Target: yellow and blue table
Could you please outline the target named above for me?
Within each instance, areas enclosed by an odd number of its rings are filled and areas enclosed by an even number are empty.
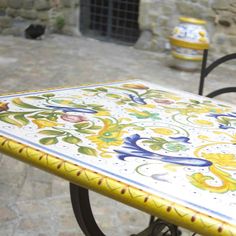
[[[91,211],[88,194],[89,189],[146,212],[153,216],[149,227],[138,235],[164,235],[163,230],[167,227],[169,235],[178,235],[177,225],[203,235],[214,236],[236,236],[236,107],[225,103],[181,91],[164,88],[152,83],[138,80],[131,81],[67,88],[52,89],[45,91],[35,91],[4,95],[0,96],[0,151],[5,154],[61,177],[70,182],[72,203],[77,220],[85,234],[95,236],[104,235],[96,224]]]

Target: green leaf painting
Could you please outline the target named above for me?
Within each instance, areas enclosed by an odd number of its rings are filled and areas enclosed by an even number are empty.
[[[90,92],[97,92],[97,90],[95,89],[83,89],[83,91]]]
[[[42,109],[38,107],[24,102],[19,98],[16,98],[12,100],[12,103],[17,106],[22,108],[31,109]]]
[[[48,98],[54,97],[56,95],[52,93],[47,93],[49,94],[44,94],[41,96]]]
[[[40,143],[44,145],[50,145],[57,144],[58,143],[58,139],[55,137],[45,137],[47,138],[43,138],[39,140]]]
[[[78,138],[74,136],[69,136],[65,137],[62,139],[63,141],[68,143],[71,144],[76,144],[82,141],[81,140],[81,139]]]
[[[74,127],[80,130],[86,128],[90,126],[90,123],[88,122],[81,122],[79,123],[74,125]]]
[[[25,118],[25,115],[23,114],[18,114],[14,116],[14,117],[17,121],[21,123],[22,126],[24,126],[28,124],[29,124],[29,120]]]
[[[64,135],[65,132],[61,131],[53,130],[43,130],[38,133],[42,134],[49,135],[57,136]]]
[[[80,153],[87,155],[93,156],[97,156],[97,151],[93,148],[84,146],[80,146],[78,150]]]
[[[44,100],[45,98],[38,96],[29,96],[25,98],[31,99],[38,100]]]
[[[96,89],[99,91],[106,92],[108,91],[106,88],[100,87]]]
[[[29,120],[24,116],[31,113],[32,112],[4,112],[6,113],[1,113],[0,116],[0,121],[2,121],[9,124],[19,127],[22,127],[28,124],[29,124]]]
[[[109,97],[117,99],[121,99],[123,97],[117,94],[106,94],[107,97]]]
[[[22,123],[19,122],[13,119],[6,115],[1,115],[0,117],[0,121],[13,125],[18,127],[22,127],[23,126]]]

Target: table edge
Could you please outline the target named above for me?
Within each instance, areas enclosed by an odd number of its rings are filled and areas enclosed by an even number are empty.
[[[107,85],[113,83],[130,82],[140,80],[135,78],[131,78],[129,79],[124,79],[112,80],[101,82],[92,83],[94,82],[88,83],[82,83],[75,86],[71,85],[72,86],[58,86],[46,88],[38,89],[33,89],[18,91],[12,92],[0,93],[0,98],[5,96],[12,95],[24,95],[24,94],[37,92],[37,93],[50,91],[54,90],[58,90],[69,89],[78,88],[86,86],[92,86]]]
[[[87,188],[121,202],[125,204],[136,208],[152,215],[154,215],[172,223],[203,235],[230,236],[236,235],[236,226],[194,210],[177,203],[165,199],[156,195],[151,194],[142,190],[109,177],[90,170],[70,162],[61,159],[42,151],[0,135],[0,152],[14,158],[32,165],[69,181],[73,183]]]

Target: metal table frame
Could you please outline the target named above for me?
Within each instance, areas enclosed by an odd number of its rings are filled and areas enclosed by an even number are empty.
[[[89,194],[89,190],[85,188],[79,186],[72,183],[70,183],[70,191],[71,201],[75,217],[81,229],[86,236],[106,236],[101,230],[97,224],[93,215],[90,203]],[[180,236],[181,232],[176,225],[167,222],[157,218],[157,220],[154,216],[150,216],[150,221],[148,227],[141,232],[140,233],[131,235],[132,236]]]
[[[236,59],[236,53],[229,54],[225,56],[219,58],[207,66],[208,50],[209,49],[205,49],[203,53],[203,58],[201,70],[199,88],[198,93],[199,95],[203,95],[203,91],[204,87],[205,79],[209,74],[212,70],[213,70],[218,66],[230,60]],[[227,87],[215,90],[207,95],[205,96],[212,98],[222,94],[227,93],[236,92],[236,87],[232,87],[234,86],[230,87]]]

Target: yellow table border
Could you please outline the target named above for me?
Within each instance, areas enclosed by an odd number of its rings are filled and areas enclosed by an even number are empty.
[[[126,184],[122,182],[90,170],[88,169],[56,157],[29,146],[0,135],[0,152],[26,163],[30,164],[41,169],[63,178],[73,183],[97,192],[128,205],[172,223],[203,235],[210,236],[236,236],[236,226],[212,217],[179,204],[165,199],[156,195],[151,194],[142,190]],[[43,89],[42,91],[48,91],[51,89]],[[105,82],[104,84],[109,84],[113,82]],[[115,82],[122,82],[120,81],[112,81]],[[87,85],[80,85],[79,87]],[[23,94],[27,92],[20,92]],[[95,86],[100,84],[94,84]]]

